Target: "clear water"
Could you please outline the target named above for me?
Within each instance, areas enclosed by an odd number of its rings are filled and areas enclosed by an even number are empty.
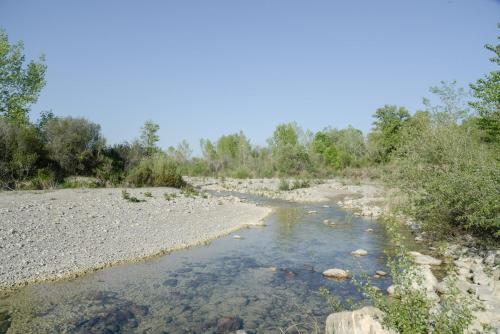
[[[71,281],[35,285],[21,290],[0,302],[0,332],[17,333],[226,333],[240,328],[252,333],[313,332],[316,328],[322,333],[326,316],[331,312],[326,299],[318,293],[321,287],[329,288],[331,294],[341,300],[351,299],[361,301],[362,297],[350,280],[329,280],[322,277],[322,271],[331,268],[348,269],[355,276],[364,273],[371,276],[377,270],[386,270],[384,249],[389,247],[384,228],[375,221],[352,216],[332,203],[326,208],[321,204],[297,204],[265,200],[277,209],[267,220],[267,226],[263,228],[244,229],[237,232],[243,239],[237,240],[229,236],[214,241],[210,244],[175,253],[141,263],[114,267],[102,270]],[[359,248],[366,249],[370,255],[363,257],[352,257],[349,252]],[[373,280],[383,290],[390,284],[390,277]],[[338,224],[334,227],[323,224],[323,219],[330,219]],[[264,202],[254,196],[251,201]],[[311,210],[316,210],[317,214],[307,214]],[[370,233],[364,231],[369,228],[374,230]]]

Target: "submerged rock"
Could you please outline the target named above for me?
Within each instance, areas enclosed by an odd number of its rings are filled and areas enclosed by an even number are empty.
[[[330,269],[329,269],[323,272],[322,275],[328,278],[330,278],[343,279],[348,278],[349,275],[348,272],[342,269],[334,268]]]
[[[243,323],[242,319],[237,316],[229,316],[221,318],[217,322],[217,333],[228,333],[236,331],[241,329],[243,325]]]
[[[356,250],[351,252],[352,255],[357,256],[364,256],[368,255],[368,252],[366,250],[362,249],[358,249]]]
[[[394,334],[394,332],[389,330],[384,329],[381,323],[383,316],[383,312],[374,307],[368,306],[355,311],[349,312],[348,311],[335,313],[329,315],[326,321],[325,332],[327,334],[363,334],[367,333],[372,334]]]

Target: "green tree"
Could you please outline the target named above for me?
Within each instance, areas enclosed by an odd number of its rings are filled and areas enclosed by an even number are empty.
[[[374,128],[372,132],[369,136],[369,139],[376,148],[374,159],[377,162],[387,162],[390,158],[391,153],[400,145],[401,135],[401,130],[409,119],[410,115],[406,108],[402,107],[398,107],[395,105],[385,105],[384,107],[377,109],[374,115],[375,121],[373,122]]]
[[[320,131],[316,133],[312,143],[313,151],[319,154],[323,163],[330,167],[335,168],[339,168],[338,151],[335,146],[331,139],[326,132]]]
[[[469,104],[465,101],[469,98],[469,94],[462,87],[458,87],[456,81],[449,82],[441,81],[439,86],[433,86],[429,89],[431,93],[435,95],[440,103],[433,104],[429,98],[423,98],[423,103],[427,111],[435,120],[437,122],[445,124],[454,124],[466,120],[470,115]]]
[[[311,167],[311,163],[310,158],[303,144],[301,144],[299,140],[302,130],[298,127],[296,123],[278,124],[269,142],[273,158],[276,165],[276,168],[281,175],[298,175],[310,171]]]
[[[37,61],[32,60],[25,64],[24,46],[22,42],[18,42],[14,44],[10,44],[6,32],[0,29],[0,117],[4,117],[10,121],[17,123],[27,123],[29,110],[30,106],[37,101],[40,91],[45,85],[45,77],[46,67],[43,56]]]
[[[157,133],[159,129],[159,125],[149,120],[146,121],[141,129],[140,141],[146,151],[146,154],[150,156],[158,150],[156,145],[159,140],[159,137]]]
[[[39,164],[44,153],[43,144],[37,130],[34,126],[28,125],[20,126],[4,119],[0,119],[0,188],[14,188],[19,182],[23,181],[32,176]]]
[[[65,118],[56,118],[49,120],[42,130],[46,143],[46,147],[49,157],[58,164],[66,175],[83,174],[87,175],[91,174],[99,162],[99,155],[104,146],[104,140],[101,135],[99,125],[82,118],[63,117]]]
[[[476,100],[469,103],[478,113],[479,115],[478,125],[484,132],[484,140],[488,142],[494,142],[498,144],[500,140],[500,71],[496,70],[489,73],[483,78],[477,80],[475,84],[471,84],[472,93]],[[484,47],[493,52],[494,56],[489,60],[492,62],[500,66],[500,44],[495,45],[489,45],[489,44]]]

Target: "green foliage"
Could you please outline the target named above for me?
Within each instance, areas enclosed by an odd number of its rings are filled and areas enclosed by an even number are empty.
[[[177,198],[177,194],[175,193],[164,193],[164,195],[163,195],[165,199],[165,200],[170,201],[176,198]]]
[[[272,136],[269,140],[271,151],[276,169],[280,175],[298,175],[306,173],[310,171],[312,166],[309,156],[304,145],[299,140],[302,130],[294,123],[289,123],[287,124],[281,124],[277,126]]]
[[[28,124],[17,124],[11,123],[4,119],[0,119],[0,188],[13,188],[19,183],[26,180],[35,173],[37,168],[41,167],[41,157],[39,156],[43,154],[43,143],[36,128]]]
[[[341,169],[349,167],[360,167],[363,163],[366,153],[366,147],[363,132],[350,126],[345,129],[340,129],[325,128],[325,130],[317,132],[311,144],[313,152],[319,154],[321,158],[320,162],[324,164],[327,168],[336,169]]]
[[[328,306],[332,313],[333,312],[339,312],[345,309],[344,308],[344,307],[340,300],[331,295],[329,290],[325,287],[320,287],[319,293],[327,300]]]
[[[131,196],[129,192],[123,189],[121,194],[123,199],[127,200],[128,202],[137,203],[141,202],[145,202],[145,200],[141,200],[133,196]]]
[[[403,143],[394,154],[396,158],[390,181],[406,195],[405,211],[423,223],[426,228],[450,236],[462,230],[468,230],[479,235],[500,237],[500,206],[497,201],[500,196],[500,174],[497,161],[491,148],[479,140],[480,135],[473,121],[466,121],[461,124],[456,123],[457,117],[451,116],[448,107],[417,115],[409,122],[410,126],[404,129],[402,135]]]
[[[370,300],[375,306],[384,312],[383,325],[402,334],[426,334],[430,333],[449,334],[463,333],[473,319],[472,312],[474,305],[470,297],[460,294],[451,281],[449,285],[449,290],[437,307],[435,302],[427,295],[425,287],[421,284],[423,280],[422,275],[407,253],[402,236],[397,232],[400,228],[392,217],[387,217],[383,220],[394,245],[394,253],[388,258],[388,265],[395,290],[395,298],[388,298],[372,285],[366,276],[363,281],[356,279],[352,280]]]
[[[288,181],[289,180],[284,179],[280,179],[280,182],[278,188],[281,191],[289,191],[290,189],[290,185]]]
[[[233,176],[234,178],[243,179],[249,178],[251,175],[250,171],[249,169],[244,167],[240,167],[234,171]]]
[[[144,195],[146,197],[152,198],[153,196],[151,192],[145,192]]]
[[[159,153],[152,156],[144,158],[138,165],[130,171],[127,177],[127,182],[136,187],[149,186],[162,186],[179,188],[184,187],[186,183],[179,172],[177,163],[168,158],[165,154]]]
[[[194,198],[198,196],[199,196],[199,191],[191,185],[187,184],[181,188],[181,194],[182,194],[186,197]]]
[[[309,180],[303,179],[302,180],[296,179],[291,186],[291,190],[296,189],[307,188],[311,187],[309,186],[311,185]]]
[[[254,161],[254,157],[252,154],[252,148],[249,141],[244,134],[241,132],[239,133],[221,136],[214,144],[209,140],[201,140],[200,144],[204,158],[208,165],[209,174],[215,175],[222,174],[238,177],[236,178],[246,178],[250,176],[249,166],[253,166]]]
[[[154,123],[150,121],[146,121],[141,129],[140,141],[145,150],[147,155],[152,155],[159,150],[156,145],[159,140],[157,133],[159,129],[159,125]]]
[[[45,147],[48,153],[48,157],[52,160],[57,163],[65,175],[89,175],[93,169],[97,166],[99,155],[104,146],[104,140],[101,135],[99,125],[82,118],[63,117],[65,118],[55,118],[48,120],[42,130],[45,141]]]
[[[403,107],[398,107],[394,105],[385,105],[384,107],[377,109],[374,115],[375,121],[373,122],[374,128],[372,132],[369,136],[369,140],[375,149],[372,152],[372,158],[376,163],[381,163],[389,161],[391,153],[401,144],[401,131],[410,117],[409,112]]]
[[[57,176],[55,172],[47,168],[37,169],[36,173],[33,178],[30,179],[31,187],[33,189],[41,190],[42,189],[52,189],[57,187],[58,179],[57,181]]]
[[[40,57],[39,61],[30,61],[25,66],[24,44],[20,42],[14,44],[10,44],[6,32],[0,29],[0,116],[14,123],[20,124],[24,124],[28,123],[28,119],[29,107],[37,101],[40,91],[45,85],[45,78],[46,66],[44,63],[44,58]]]
[[[479,114],[478,125],[483,131],[483,139],[488,142],[492,142],[498,145],[500,141],[500,71],[496,70],[489,73],[482,78],[477,80],[475,84],[470,84],[473,94],[476,100],[469,103]],[[491,51],[495,54],[490,60],[492,62],[500,66],[500,44],[495,45],[486,45],[485,48]]]

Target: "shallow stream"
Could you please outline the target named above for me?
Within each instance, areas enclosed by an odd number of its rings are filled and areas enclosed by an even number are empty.
[[[329,280],[322,277],[322,271],[331,268],[343,268],[356,277],[364,273],[371,276],[377,270],[387,270],[384,250],[389,247],[384,228],[377,221],[353,216],[332,203],[300,204],[269,200],[245,195],[251,201],[277,208],[266,220],[267,227],[246,229],[236,232],[242,239],[234,239],[233,234],[214,241],[208,245],[196,247],[139,263],[112,267],[69,281],[34,285],[20,290],[6,299],[0,301],[0,333],[224,333],[243,328],[248,333],[301,333],[323,332],[325,317],[331,312],[326,298],[319,293],[320,287],[326,287],[338,300],[360,302],[362,297],[350,280]],[[391,284],[390,277],[373,280],[374,284],[385,290]],[[367,250],[369,254],[363,257],[350,256],[350,252],[359,248]],[[326,219],[335,222],[335,226],[328,226],[322,222]]]

